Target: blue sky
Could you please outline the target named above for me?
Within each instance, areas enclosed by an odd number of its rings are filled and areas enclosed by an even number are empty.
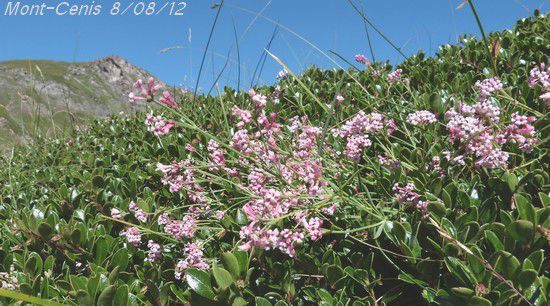
[[[47,59],[67,61],[87,61],[113,54],[121,56],[133,63],[146,69],[170,84],[194,87],[204,48],[217,10],[210,8],[217,1],[189,0],[182,16],[168,16],[164,13],[157,16],[109,16],[108,11],[115,1],[109,0],[63,0],[74,4],[102,4],[103,10],[101,16],[3,16],[7,0],[0,0],[0,27],[1,31],[0,60],[23,59]],[[229,63],[219,83],[235,87],[237,78],[237,58],[233,25],[238,35],[242,72],[242,87],[249,87],[251,76],[260,56],[275,28],[274,24],[261,16],[257,18],[248,11],[263,11],[262,15],[291,29],[324,50],[333,50],[351,60],[356,53],[369,53],[363,21],[346,0],[227,0],[216,27],[199,86],[207,90],[212,85],[214,76],[224,65],[228,52],[232,50]],[[469,7],[456,8],[463,0],[413,0],[372,1],[360,0],[357,4],[364,8],[365,13],[384,33],[408,55],[420,49],[433,54],[441,44],[454,43],[460,34],[478,34],[478,29]],[[500,30],[512,27],[517,19],[529,16],[536,7],[545,11],[545,0],[477,0],[476,5],[486,31]],[[332,63],[290,32],[280,29],[272,44],[271,51],[285,62],[296,72],[311,64],[324,67],[333,67]],[[400,62],[400,56],[370,28],[376,60],[389,60],[393,63]],[[273,83],[280,66],[272,59],[268,57],[261,78],[264,83]],[[59,4],[62,0],[22,1],[28,4],[36,3]],[[159,51],[176,46],[180,47],[163,53]],[[167,0],[155,0],[160,7]],[[133,0],[120,0],[125,6]]]

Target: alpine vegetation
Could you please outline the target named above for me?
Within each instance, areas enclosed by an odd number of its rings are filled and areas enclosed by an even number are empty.
[[[355,55],[360,67],[346,70],[309,68],[298,76],[283,67],[273,86],[259,86],[243,92],[227,88],[217,96],[177,97],[153,78],[138,80],[128,90],[129,100],[147,103],[150,109],[131,118],[114,117],[93,122],[88,131],[75,133],[73,137],[39,141],[29,150],[17,150],[2,159],[0,171],[0,304],[10,304],[17,300],[84,305],[388,305],[548,305],[550,285],[547,250],[550,233],[550,184],[548,156],[549,21],[543,14],[519,21],[515,29],[487,35],[492,47],[489,53],[483,41],[464,36],[459,44],[442,46],[433,58],[418,52],[396,67]]]

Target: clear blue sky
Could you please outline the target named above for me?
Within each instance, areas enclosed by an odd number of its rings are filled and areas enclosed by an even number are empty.
[[[101,16],[3,16],[7,0],[0,0],[0,27],[1,31],[0,60],[21,59],[47,59],[67,61],[87,61],[113,54],[119,55],[151,72],[168,83],[190,87],[194,86],[203,52],[216,11],[210,7],[217,1],[201,0],[189,0],[182,16],[168,16],[164,13],[158,16],[110,16],[107,12],[115,0],[95,0],[95,4],[102,4],[103,11]],[[209,89],[213,81],[213,68],[218,73],[225,62],[225,57],[235,43],[233,23],[240,41],[243,87],[249,87],[252,72],[275,27],[273,23],[249,13],[242,10],[263,11],[262,15],[286,26],[324,50],[334,50],[351,60],[356,53],[369,54],[363,21],[346,0],[241,0],[226,0],[226,5],[222,10],[213,38],[206,61],[200,87]],[[363,7],[367,16],[408,55],[420,49],[433,54],[441,44],[456,42],[457,34],[480,34],[469,6],[456,10],[462,0],[410,0],[372,1],[361,0],[357,3]],[[529,16],[536,7],[545,11],[545,0],[476,0],[476,5],[486,31],[500,30],[512,27],[517,19]],[[326,67],[334,66],[328,60],[288,31],[281,28],[273,43],[271,50],[294,70],[298,71],[311,64]],[[371,28],[370,32],[377,60],[389,60],[394,64],[401,59]],[[236,85],[237,76],[236,71],[237,56],[234,47],[230,62],[220,84]],[[273,83],[280,66],[268,57],[262,76],[264,82]],[[93,0],[21,0],[28,4],[45,2],[54,5],[63,1],[79,4],[90,4]],[[175,46],[183,47],[162,53],[159,50]],[[134,0],[120,0],[125,6]],[[167,0],[156,0],[159,7]],[[243,35],[251,23],[249,30]]]

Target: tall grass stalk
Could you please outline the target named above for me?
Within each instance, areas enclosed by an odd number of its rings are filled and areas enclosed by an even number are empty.
[[[493,60],[493,56],[483,27],[480,18],[474,5],[472,0],[467,0],[470,7],[475,18],[483,39],[486,49],[488,55],[488,59],[491,63],[494,69],[493,74],[496,75],[499,73],[497,71],[496,60]]]
[[[363,12],[361,12],[358,8],[353,2],[352,0],[348,0],[348,1],[356,11],[363,19],[366,22],[391,46],[404,58],[408,57],[402,52],[400,48],[396,46],[393,42],[368,19]]]
[[[219,17],[224,4],[224,0],[222,0],[218,8],[214,21],[213,25],[212,25],[205,49],[203,53],[202,59],[197,78],[192,99],[192,104],[194,104],[196,97],[203,68],[206,57],[213,35]]]

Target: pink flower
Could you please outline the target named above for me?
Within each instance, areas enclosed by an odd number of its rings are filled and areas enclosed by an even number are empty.
[[[268,250],[273,249],[278,249],[291,257],[295,257],[295,245],[303,242],[304,238],[304,234],[299,232],[295,232],[289,229],[283,229],[281,232],[279,229],[261,230],[254,222],[246,226],[241,228],[240,235],[241,239],[244,241],[239,247],[240,250],[247,251],[253,247],[257,247]]]
[[[537,66],[530,70],[530,75],[528,79],[528,83],[531,88],[535,88],[538,85],[542,87],[543,91],[550,91],[550,67],[546,69],[545,63],[542,63],[538,66]]]
[[[355,60],[360,63],[368,66],[369,64],[370,66],[370,62],[369,60],[365,55],[361,54],[356,54],[355,56]]]
[[[131,213],[132,211],[136,219],[143,223],[147,222],[147,213],[146,213],[141,209],[139,208],[135,202],[131,201],[129,205],[129,209]]]
[[[177,280],[181,280],[185,272],[188,268],[195,268],[199,269],[204,270],[210,269],[210,265],[204,255],[201,245],[200,247],[197,243],[190,243],[185,247],[184,252],[185,258],[177,262],[175,269],[175,273],[174,275]]]
[[[506,127],[506,131],[504,136],[508,142],[518,144],[519,149],[527,153],[532,152],[534,146],[540,142],[536,137],[536,132],[534,126],[530,124],[535,121],[536,121],[536,117],[532,116],[528,117],[527,116],[519,115],[517,112],[512,114],[512,123]]]
[[[116,208],[112,208],[111,211],[111,217],[118,220],[122,220],[123,218],[121,214],[121,211]]]
[[[313,240],[317,240],[321,238],[322,236],[322,232],[321,227],[323,223],[323,222],[320,218],[316,217],[313,218],[311,218],[308,222],[305,218],[301,220],[305,229],[308,233],[312,241]]]
[[[196,223],[192,216],[186,215],[182,221],[172,221],[164,227],[164,231],[172,236],[175,240],[182,240],[185,238],[192,238],[194,235],[196,227]]]
[[[175,108],[176,108],[177,110],[178,106],[174,99],[169,91],[164,91],[163,94],[163,96],[160,100],[161,102],[170,107]]]
[[[428,201],[420,201],[420,195],[414,191],[415,187],[413,183],[409,183],[404,187],[400,187],[397,182],[392,188],[395,193],[396,201],[405,205],[411,205],[416,207],[422,214],[425,219],[429,214],[427,209]]]
[[[161,255],[161,246],[153,241],[154,240],[149,240],[147,245],[149,250],[148,251],[148,257],[149,261],[153,262],[157,262],[160,259]]]
[[[232,109],[232,115],[239,119],[240,120],[237,124],[237,128],[241,129],[243,127],[247,124],[251,122],[252,122],[252,116],[250,112],[246,110],[243,110],[236,106],[235,105]]]
[[[346,156],[352,161],[358,162],[360,159],[364,148],[370,147],[372,143],[367,135],[359,136],[354,135],[349,137],[346,145],[345,152]]]
[[[431,124],[437,122],[436,116],[432,113],[428,111],[424,110],[423,111],[419,111],[412,113],[408,115],[406,121],[410,124],[416,126],[423,125],[423,126]]]
[[[132,91],[129,95],[130,102],[131,101],[145,100],[149,102],[153,101],[155,94],[163,87],[159,84],[155,84],[155,80],[153,78],[149,78],[148,81],[147,86],[144,85],[142,80],[140,78],[135,82],[134,87],[138,92],[136,93]]]
[[[140,230],[136,227],[129,227],[124,233],[124,234],[126,237],[128,242],[135,247],[139,247],[139,246],[141,243],[141,235]]]
[[[163,214],[159,216],[157,222],[160,226],[169,224],[171,221],[167,213],[163,213]]]
[[[401,79],[402,75],[402,69],[398,69],[392,72],[388,75],[387,79],[390,84],[392,84]]]
[[[334,215],[335,212],[338,206],[335,204],[333,204],[327,207],[323,207],[321,210],[324,214],[330,216]]]
[[[154,116],[152,112],[148,114],[147,113],[145,123],[147,126],[147,130],[153,133],[156,137],[168,134],[171,128],[175,126],[175,124],[173,120],[169,120],[167,123],[161,116]]]
[[[210,170],[213,171],[217,171],[220,169],[219,166],[223,166],[226,162],[224,152],[220,149],[220,145],[215,140],[211,139],[208,144],[207,148],[210,153],[210,158],[212,162],[211,165]]]
[[[497,92],[502,90],[503,89],[503,85],[501,81],[496,77],[492,77],[494,78],[485,79],[481,81],[476,81],[475,85],[478,89],[480,92],[480,99],[484,100],[485,99],[489,97],[493,92]]]
[[[288,71],[285,69],[284,69],[280,71],[279,72],[276,77],[276,78],[281,80],[286,78],[288,75]]]
[[[249,91],[249,95],[252,102],[254,106],[257,110],[261,110],[261,109],[265,108],[265,107],[267,103],[267,97],[263,95],[259,94],[258,94],[253,90],[255,89],[250,89]]]

